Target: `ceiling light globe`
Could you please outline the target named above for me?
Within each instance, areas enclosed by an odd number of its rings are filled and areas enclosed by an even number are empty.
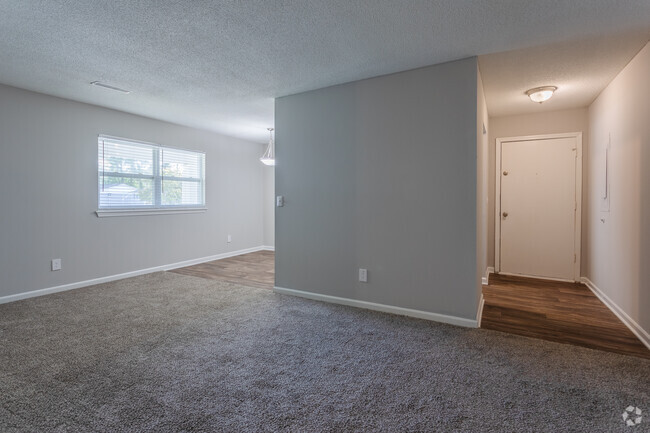
[[[533,102],[541,103],[551,98],[558,87],[552,86],[544,86],[546,87],[541,87],[528,90],[526,93]]]

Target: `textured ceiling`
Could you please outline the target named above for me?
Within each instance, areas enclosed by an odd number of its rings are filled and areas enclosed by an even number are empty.
[[[359,0],[243,0],[221,1],[195,0],[0,0],[0,82],[6,84],[262,142],[268,137],[265,128],[273,124],[273,98],[289,94],[471,56],[573,41],[603,40],[610,35],[637,35],[623,44],[623,55],[610,46],[607,51],[621,63],[638,49],[650,26],[650,0],[565,0],[508,1],[462,0],[437,1]],[[609,66],[609,56],[588,57],[595,47],[585,42],[591,49],[583,54],[591,69],[565,67],[562,74],[547,77],[523,71],[531,85],[521,75],[511,82],[516,92],[552,78],[564,87],[563,74],[580,73],[582,82],[590,81],[588,74]],[[505,61],[520,67],[516,53],[502,61],[486,57],[482,63],[489,107],[503,114],[511,110],[496,99],[506,83],[498,69]],[[133,91],[127,95],[88,85],[96,80]],[[598,85],[593,85],[580,97],[588,101]],[[551,59],[546,61],[546,71],[554,72]]]
[[[484,84],[486,99],[490,116],[494,117],[508,115],[540,112],[588,106],[606,86],[643,47],[650,37],[650,30],[628,32],[621,34],[602,36],[576,41],[565,42],[487,55],[479,57],[479,65]],[[533,103],[525,94],[527,89],[550,85],[558,87],[553,97],[542,104]]]

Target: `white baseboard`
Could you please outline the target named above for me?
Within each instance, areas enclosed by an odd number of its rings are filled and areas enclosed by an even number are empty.
[[[275,251],[275,247],[273,246],[263,246],[262,245],[261,250],[268,251]]]
[[[70,290],[137,276],[155,272],[170,270],[221,259],[263,250],[268,247],[259,246],[251,248],[228,252],[200,258],[164,265],[113,275],[88,280],[47,288],[30,291],[2,297],[0,297],[0,304],[7,303],[29,298]]]
[[[469,319],[441,314],[375,303],[309,292],[279,287],[275,286],[273,292],[289,295],[320,301],[344,305],[388,313],[412,317],[439,322],[465,327],[477,328],[477,321]]]
[[[476,321],[477,323],[477,327],[480,327],[481,323],[482,316],[485,300],[483,295],[481,292],[481,296],[479,301],[479,305],[477,313],[477,317]]]
[[[485,274],[482,278],[482,284],[484,285],[488,285],[489,283],[489,276],[490,274],[494,274],[495,270],[494,267],[487,267],[485,271]]]
[[[635,334],[644,345],[650,349],[650,334],[645,330],[613,301],[599,288],[591,281],[586,277],[582,277],[581,280],[611,311]]]
[[[573,279],[568,279],[556,278],[544,276],[535,275],[521,274],[506,272],[500,271],[499,275],[528,278],[533,279],[552,281],[564,282],[573,283],[580,282]]]

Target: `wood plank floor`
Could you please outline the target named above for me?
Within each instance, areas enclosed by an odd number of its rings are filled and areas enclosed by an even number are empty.
[[[480,327],[526,336],[641,357],[650,359],[650,351],[638,339],[584,284],[559,282],[507,276],[494,274],[490,276],[489,285],[482,287],[485,302]]]
[[[259,252],[250,253],[182,268],[171,270],[170,272],[210,279],[220,280],[243,285],[267,289],[273,289],[274,285],[274,252],[270,251],[257,251]]]

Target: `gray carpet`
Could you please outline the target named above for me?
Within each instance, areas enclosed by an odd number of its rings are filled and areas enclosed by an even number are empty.
[[[170,273],[158,273],[0,306],[0,432],[111,432],[372,431],[509,432],[650,432],[650,361],[483,330],[469,329],[279,295],[268,291]],[[630,404],[642,408],[644,419],[636,427],[626,427],[621,414]]]

